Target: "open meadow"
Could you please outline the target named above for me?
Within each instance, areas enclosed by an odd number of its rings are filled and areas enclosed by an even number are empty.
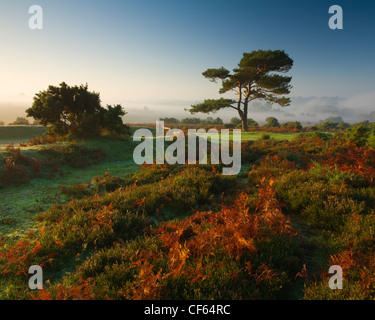
[[[0,149],[3,148],[8,144],[13,143],[17,144],[35,137],[43,135],[45,132],[45,128],[41,126],[0,126]]]

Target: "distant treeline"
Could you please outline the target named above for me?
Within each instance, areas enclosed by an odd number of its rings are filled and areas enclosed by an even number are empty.
[[[222,119],[218,117],[215,119],[212,117],[208,117],[204,119],[194,117],[179,119],[172,117],[159,118],[167,124],[184,124],[195,125],[199,124],[206,125],[223,125],[228,128],[241,128],[242,124],[241,119],[237,117],[232,118],[229,123],[225,123]],[[281,128],[297,130],[301,130],[305,127],[298,121],[292,121],[280,123],[278,119],[274,117],[266,117],[264,125],[260,126],[258,122],[253,119],[249,118],[247,124],[249,128],[263,127],[264,128]],[[320,130],[324,131],[339,130],[350,128],[350,124],[345,122],[342,117],[338,116],[339,117],[330,117],[314,125],[304,126],[307,128],[314,130]]]
[[[8,124],[9,125],[39,125],[39,122],[35,120],[32,122],[31,122],[25,117],[17,117],[15,121]],[[0,126],[4,126],[5,124],[5,122],[0,120]]]
[[[185,118],[180,120],[172,117],[166,117],[164,118],[160,118],[160,120],[166,122],[164,123],[173,124],[215,124],[220,125],[224,124],[223,120],[221,118],[217,118],[215,119],[211,117],[208,117],[204,119],[196,118],[197,117]]]

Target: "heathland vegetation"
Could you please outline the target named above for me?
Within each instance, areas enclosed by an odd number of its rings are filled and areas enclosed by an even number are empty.
[[[2,150],[3,164],[1,175],[3,201],[1,210],[0,289],[2,299],[289,299],[373,299],[375,295],[375,248],[374,241],[375,219],[375,164],[374,123],[363,123],[325,132],[313,129],[289,129],[289,140],[276,136],[283,127],[267,128],[259,127],[260,131],[243,132],[243,138],[259,133],[258,138],[242,142],[242,173],[236,177],[221,175],[219,165],[147,165],[138,167],[131,164],[133,146],[131,137],[113,138],[107,137],[74,141],[54,136],[34,139]],[[12,214],[5,212],[14,198],[6,199],[9,190],[20,195],[31,185],[56,186],[45,194],[50,200],[31,207],[29,199],[19,199],[14,202],[31,209],[27,214],[14,208]],[[44,271],[45,285],[44,290],[32,291],[28,288],[28,269],[30,265],[41,265]],[[344,270],[344,289],[333,291],[328,286],[328,267],[339,264]]]

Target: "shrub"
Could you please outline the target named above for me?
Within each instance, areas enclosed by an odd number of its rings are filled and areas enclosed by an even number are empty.
[[[283,127],[291,129],[296,129],[300,130],[302,129],[302,125],[299,121],[295,121],[293,122],[288,122],[281,124],[281,127]]]
[[[233,117],[230,122],[232,125],[236,127],[236,126],[241,125],[242,125],[242,123],[241,119],[237,117]]]
[[[275,117],[269,117],[267,118],[266,119],[266,125],[265,123],[264,127],[272,128],[276,128],[280,127],[280,125],[278,121]]]
[[[337,231],[343,226],[347,217],[354,213],[359,214],[363,213],[364,207],[364,203],[358,203],[351,199],[341,199],[335,195],[328,195],[326,200],[321,203],[317,202],[312,202],[304,209],[302,213],[307,219],[308,223],[314,226],[324,229],[329,230],[333,230]]]
[[[129,128],[122,123],[122,118],[126,113],[120,105],[111,106],[109,105],[105,108],[101,106],[100,97],[99,93],[88,91],[88,85],[70,86],[63,82],[58,87],[54,86],[50,86],[44,91],[39,92],[35,95],[32,107],[26,110],[27,116],[32,117],[43,125],[48,127],[48,133],[63,136],[67,135],[73,137],[77,136],[86,138],[98,136],[104,130],[111,134],[122,135],[129,133]]]
[[[346,140],[353,142],[358,146],[362,146],[366,145],[367,141],[369,138],[371,133],[371,129],[367,126],[361,124],[357,124],[352,126],[347,130],[347,131],[345,136]]]
[[[258,122],[251,118],[250,117],[247,121],[248,127],[257,127],[259,126]]]

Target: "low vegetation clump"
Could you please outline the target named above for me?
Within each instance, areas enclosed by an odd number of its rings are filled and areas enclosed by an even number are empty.
[[[61,166],[66,165],[73,168],[83,168],[102,161],[108,156],[99,148],[89,148],[83,145],[73,143],[66,145],[54,145],[38,149],[35,153],[27,152],[22,152],[20,148],[17,148],[13,145],[9,145],[5,148],[5,152],[1,155],[0,162],[0,189],[10,185],[15,185],[28,183],[31,179],[38,178],[50,178],[61,173]],[[42,142],[37,139],[38,142],[32,141],[38,144]]]
[[[83,145],[79,145],[74,143],[70,143],[72,144],[67,145],[47,147],[43,147],[38,152],[48,160],[46,161],[58,163],[60,165],[67,165],[73,168],[83,168],[90,165],[98,163],[104,160],[107,156],[101,148],[90,148]]]
[[[61,138],[57,135],[53,134],[44,136],[39,136],[29,139],[30,140],[26,143],[24,143],[20,146],[32,146],[48,144],[52,144],[58,142],[60,139]]]

